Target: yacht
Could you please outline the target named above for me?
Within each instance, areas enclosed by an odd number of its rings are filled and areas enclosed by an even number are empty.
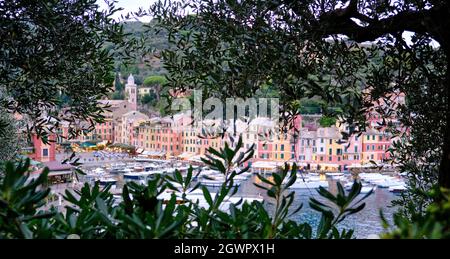
[[[329,186],[328,181],[314,180],[305,179],[305,181],[302,180],[304,179],[298,179],[294,182],[295,183],[288,188],[297,189],[315,189],[321,187],[327,188]]]
[[[117,182],[117,180],[111,177],[106,177],[108,178],[101,178],[97,181],[99,181],[99,185],[101,186],[112,185],[114,186]]]
[[[389,191],[395,193],[399,193],[403,192],[407,190],[407,188],[404,184],[402,185],[393,186],[389,187]]]

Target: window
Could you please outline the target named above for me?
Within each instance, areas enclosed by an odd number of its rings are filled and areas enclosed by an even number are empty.
[[[332,144],[332,139],[330,139],[329,142],[329,144]]]
[[[355,146],[354,148],[354,152],[357,153],[358,151],[358,146]]]
[[[367,135],[367,140],[370,140],[370,135]]]
[[[324,143],[324,139],[322,137],[321,139],[321,143]]]
[[[370,150],[370,145],[367,145],[366,148],[366,150]]]
[[[374,152],[375,148],[375,145],[372,145],[372,149]]]
[[[382,141],[382,136],[379,136],[379,141]]]
[[[320,160],[321,161],[323,161],[323,157],[321,155]]]
[[[281,154],[280,157],[282,159],[284,159],[284,154]]]
[[[329,151],[329,155],[332,155],[332,148],[330,148]]]
[[[44,157],[48,157],[49,155],[49,150],[47,148],[43,148],[45,149],[42,149],[42,156]]]
[[[291,159],[294,159],[294,154],[292,152],[291,157]]]
[[[372,138],[372,140],[375,140],[375,137],[377,136],[373,135]]]
[[[330,155],[329,157],[329,161],[332,161],[332,157]]]
[[[281,144],[281,151],[284,151],[284,144]]]
[[[323,152],[324,151],[323,147],[320,147],[320,152]]]

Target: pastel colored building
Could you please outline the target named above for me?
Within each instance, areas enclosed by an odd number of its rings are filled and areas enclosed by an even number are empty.
[[[152,93],[154,91],[152,87],[139,87],[138,89],[138,93],[140,97],[141,97],[148,94]]]
[[[32,134],[31,137],[32,150],[29,150],[28,156],[32,159],[40,162],[44,162],[55,161],[56,151],[56,135],[52,134],[48,137],[48,142],[50,143],[45,144],[42,139],[37,136],[36,134]]]
[[[362,134],[362,152],[361,157],[362,163],[367,163],[371,161],[378,162],[382,162],[389,158],[389,154],[387,151],[391,144],[391,141],[389,135],[383,132],[378,131],[373,129],[369,129]]]
[[[296,155],[300,165],[305,166],[311,165],[311,163],[315,163],[314,158],[317,149],[316,144],[316,139],[317,131],[311,131],[306,128],[301,130],[299,135],[299,139],[297,143],[297,147]],[[323,145],[322,152],[323,154],[324,152],[324,147]]]
[[[338,170],[342,161],[342,147],[340,143],[341,136],[337,127],[333,126],[334,127],[322,128],[318,128],[317,133],[317,142],[316,142],[318,149],[314,158],[317,164],[320,164],[319,169],[324,170]]]
[[[160,152],[168,156],[178,156],[181,152],[181,137],[179,133],[174,129],[174,121],[168,117],[163,118],[153,118],[143,122],[139,125],[138,130],[138,147],[142,148],[143,150],[155,152]]]
[[[117,130],[115,130],[115,141],[119,143],[126,144],[134,146],[138,146],[138,128],[141,123],[149,120],[148,116],[140,112],[136,111],[132,111],[123,115],[122,118],[117,121],[118,125]]]

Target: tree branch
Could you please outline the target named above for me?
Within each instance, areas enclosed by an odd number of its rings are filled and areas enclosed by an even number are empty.
[[[366,16],[360,13],[351,5],[343,9],[338,9],[334,11],[322,14],[312,28],[314,33],[316,31],[323,36],[342,34],[358,42],[368,41],[372,41],[387,34],[405,31],[410,31],[425,35],[429,34],[439,42],[444,40],[439,29],[436,25],[441,23],[438,19],[442,17],[442,10],[437,8],[433,9],[418,11],[404,11],[386,18],[377,20]],[[355,18],[365,22],[368,26],[363,26],[359,25],[350,18]]]
[[[318,19],[314,21],[309,21],[311,26],[309,30],[314,38],[323,38],[331,35],[342,34],[357,42],[372,41],[387,34],[391,34],[406,31],[411,31],[420,34],[430,36],[441,44],[450,46],[450,33],[448,29],[450,26],[450,10],[448,2],[434,5],[431,9],[413,10],[404,10],[383,19],[373,18],[362,13],[358,12],[358,0],[349,0],[347,7],[325,12],[325,10],[314,10],[313,13],[306,13],[305,4],[299,4],[300,1],[290,0],[285,0],[281,2],[291,8],[300,17],[310,17],[322,12]],[[366,24],[361,25],[354,21],[353,18],[358,19]]]

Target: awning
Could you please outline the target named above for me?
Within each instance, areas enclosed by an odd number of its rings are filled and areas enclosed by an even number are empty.
[[[252,164],[252,168],[269,169],[275,169],[278,165],[278,163],[277,162],[269,161],[257,161],[253,163]]]
[[[141,154],[145,156],[163,156],[167,153],[164,151],[153,151],[144,150]]]
[[[200,155],[195,155],[197,156],[193,156],[188,159],[189,161],[198,162],[204,162],[201,160],[202,156]]]
[[[67,175],[72,174],[72,171],[51,171],[53,172],[49,172],[48,176],[50,177],[51,176],[63,175]]]
[[[177,157],[180,158],[189,158],[195,155],[196,154],[185,152],[181,154]]]
[[[360,164],[352,164],[348,166],[346,167],[348,168],[362,168],[362,165]]]
[[[320,167],[339,167],[339,165],[338,164],[324,163],[319,164],[322,166]]]

